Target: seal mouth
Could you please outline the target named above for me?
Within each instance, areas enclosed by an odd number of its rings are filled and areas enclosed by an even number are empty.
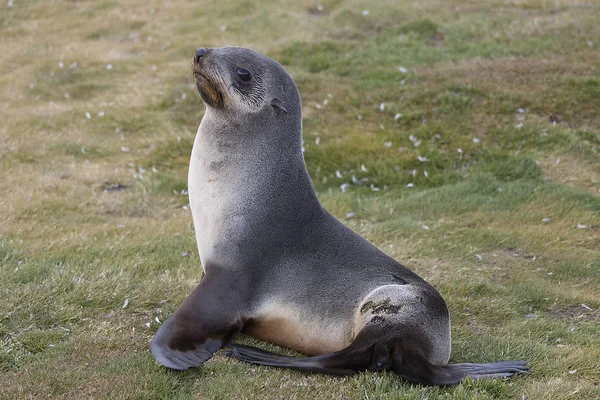
[[[214,78],[211,73],[201,66],[197,61],[193,60],[192,63],[192,74],[198,91],[203,101],[209,106],[216,108],[224,108],[224,97],[222,92],[220,89],[219,80]]]

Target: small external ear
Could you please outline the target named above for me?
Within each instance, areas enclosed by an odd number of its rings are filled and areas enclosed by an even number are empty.
[[[279,110],[286,114],[287,114],[287,110],[283,102],[277,98],[273,98],[271,101],[271,105],[274,109]]]

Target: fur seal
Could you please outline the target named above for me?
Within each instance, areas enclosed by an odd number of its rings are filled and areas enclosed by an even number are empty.
[[[410,382],[433,385],[456,384],[466,377],[483,378],[506,377],[530,370],[525,361],[507,361],[484,364],[448,364],[451,346],[449,313],[445,301],[433,287],[336,219],[321,206],[314,191],[301,151],[302,122],[300,97],[294,81],[281,65],[271,59],[244,48],[226,47],[197,50],[192,63],[193,76],[206,109],[194,142],[189,171],[189,198],[204,275],[196,289],[157,331],[150,348],[155,359],[165,367],[181,370],[200,366],[240,332],[296,350],[312,357],[300,358],[282,356],[252,347],[232,344],[231,356],[252,363],[336,375],[389,369]]]

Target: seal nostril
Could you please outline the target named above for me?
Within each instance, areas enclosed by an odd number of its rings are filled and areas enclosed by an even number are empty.
[[[196,50],[195,57],[196,62],[199,62],[201,57],[205,56],[206,55],[208,51],[206,48],[202,47]]]

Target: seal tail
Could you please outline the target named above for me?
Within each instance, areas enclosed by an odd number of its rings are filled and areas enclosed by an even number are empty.
[[[472,364],[468,363],[458,364],[435,365],[430,363],[423,357],[406,352],[397,347],[385,356],[380,354],[376,357],[372,357],[372,351],[360,353],[347,349],[320,356],[304,358],[298,358],[280,355],[253,347],[236,344],[231,344],[233,350],[227,355],[246,362],[263,365],[331,375],[350,375],[366,370],[373,370],[390,369],[403,378],[410,382],[428,385],[449,385],[456,384],[468,377],[474,379],[507,378],[516,373],[527,373],[530,369],[525,361],[506,361],[483,364]]]

